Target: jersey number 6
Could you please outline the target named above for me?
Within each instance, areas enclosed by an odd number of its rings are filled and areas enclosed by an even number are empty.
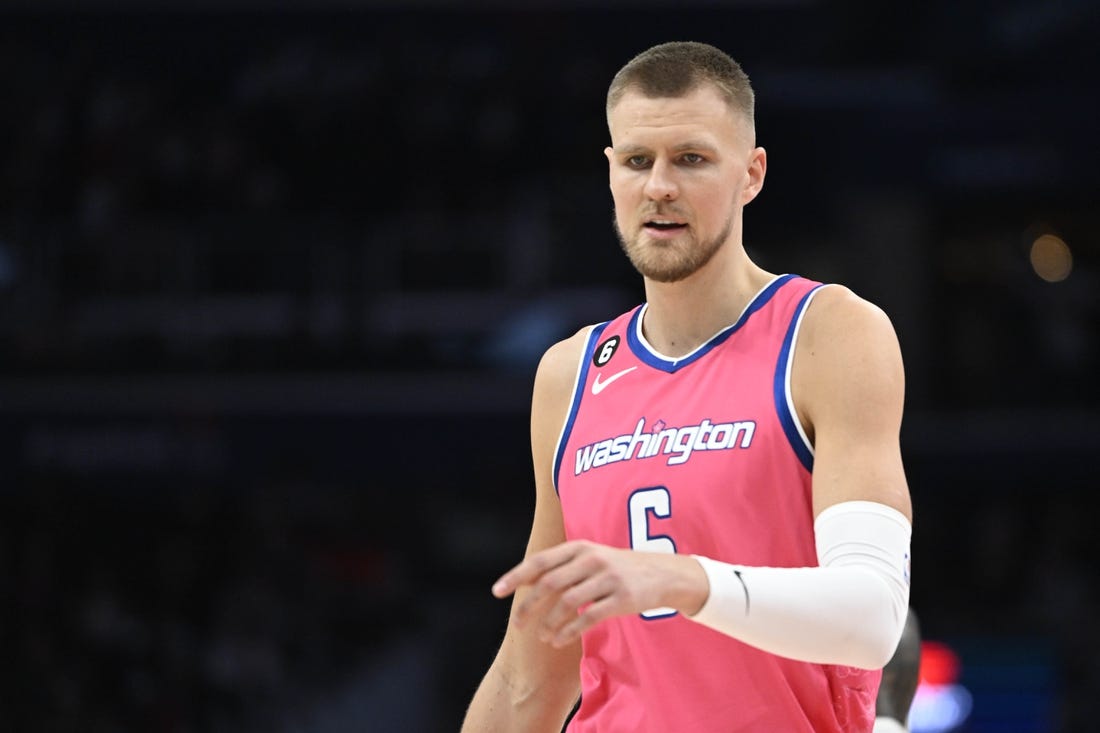
[[[630,496],[628,504],[628,517],[632,550],[674,554],[677,550],[674,541],[666,535],[650,535],[649,517],[651,513],[658,518],[667,518],[671,516],[671,498],[667,487],[660,486],[635,490]],[[646,619],[662,618],[675,615],[675,609],[664,607],[642,611],[641,616]]]

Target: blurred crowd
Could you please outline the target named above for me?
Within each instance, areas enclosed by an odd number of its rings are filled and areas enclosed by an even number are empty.
[[[605,180],[603,98],[608,77],[638,45],[629,35],[586,42],[595,26],[623,21],[610,12],[452,12],[434,26],[413,10],[369,13],[289,13],[24,15],[0,27],[0,63],[18,70],[0,88],[0,139],[0,339],[6,372],[346,368],[483,367],[511,343],[507,317],[545,321],[551,337],[640,299],[640,288],[614,242]],[[748,34],[736,43],[758,87],[758,130],[773,162],[766,195],[753,204],[747,242],[765,266],[847,283],[892,313],[913,366],[915,397],[942,405],[987,404],[1008,386],[1038,402],[1050,391],[1067,403],[1100,362],[1094,213],[1085,190],[1094,177],[1087,125],[1072,109],[1088,70],[1061,35],[1073,32],[1071,7],[1050,27],[1017,37],[984,27],[962,48],[912,36],[913,27],[937,27],[937,4],[923,10],[912,26],[882,18],[873,44],[858,50],[845,40],[860,33],[858,4],[834,13],[753,8],[734,16],[759,24],[780,23],[803,58]],[[1065,238],[1074,256],[1072,277],[1055,286],[1038,280],[1027,263],[1031,240],[1045,232]],[[1028,52],[1043,47],[1055,87],[1034,69]],[[845,175],[838,178],[827,150],[845,150]],[[668,32],[695,27],[686,12],[668,21]]]
[[[0,90],[0,106],[20,113],[0,118],[4,162],[0,172],[0,296],[8,306],[0,320],[0,337],[8,347],[3,369],[235,368],[402,364],[403,340],[437,335],[447,307],[434,301],[394,316],[396,295],[439,292],[535,296],[567,277],[571,289],[615,280],[595,267],[566,271],[549,254],[579,217],[609,239],[604,206],[573,208],[581,196],[598,201],[606,196],[598,181],[602,140],[599,100],[603,69],[580,53],[551,78],[533,78],[542,50],[507,34],[508,28],[471,24],[473,33],[439,42],[414,15],[396,15],[387,24],[322,18],[302,27],[291,17],[164,18],[155,16],[100,17],[9,27],[0,62],[22,71]],[[575,116],[586,107],[591,149],[577,143]],[[613,245],[592,256],[591,264],[618,263]],[[562,175],[581,155],[589,161],[571,176]],[[475,311],[466,332],[484,329]],[[549,85],[555,103],[540,102]]]
[[[42,425],[68,422],[37,417],[33,466],[10,460],[10,480],[0,496],[0,642],[5,650],[4,680],[0,688],[0,719],[5,730],[170,733],[228,732],[331,733],[366,730],[424,733],[455,728],[493,640],[501,633],[507,608],[488,594],[489,578],[523,550],[528,493],[525,439],[508,418],[464,415],[430,418],[429,429],[456,436],[425,462],[416,443],[405,438],[426,427],[421,419],[379,415],[333,421],[286,414],[281,419],[204,417],[205,429],[234,459],[187,466],[141,454],[174,452],[149,440],[128,440],[144,430],[170,445],[184,419],[143,419],[144,428],[127,428],[125,420],[83,420],[95,430],[122,436],[110,459],[75,455],[64,435],[44,435]],[[491,440],[502,455],[479,469],[464,463],[474,445]],[[4,449],[10,450],[9,415],[0,425]]]
[[[177,733],[205,731],[329,731],[369,729],[370,716],[383,716],[392,703],[377,695],[374,666],[415,627],[423,634],[423,622],[408,603],[406,581],[392,547],[379,547],[366,535],[364,518],[342,510],[335,494],[323,502],[295,499],[293,510],[271,489],[260,498],[235,495],[231,488],[198,488],[172,497],[141,495],[107,497],[58,489],[43,482],[29,486],[27,496],[4,501],[2,554],[3,634],[5,638],[5,681],[0,698],[0,717],[6,730]],[[424,690],[429,707],[435,689],[417,678],[433,671],[422,660],[420,669],[392,664],[389,683]],[[340,701],[339,694],[355,687],[355,701]],[[296,490],[316,496],[318,488],[298,486]]]

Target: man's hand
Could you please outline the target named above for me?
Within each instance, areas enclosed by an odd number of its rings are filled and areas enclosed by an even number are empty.
[[[586,541],[569,541],[531,555],[506,573],[493,585],[492,593],[499,598],[507,597],[521,586],[529,586],[530,590],[513,610],[513,621],[520,627],[536,623],[539,638],[558,649],[578,640],[582,633],[604,619],[619,615],[632,614],[665,606],[693,615],[705,601],[710,588],[699,562],[689,556],[635,551],[610,547]]]

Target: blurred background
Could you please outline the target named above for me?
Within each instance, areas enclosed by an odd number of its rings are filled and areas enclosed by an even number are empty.
[[[453,731],[501,639],[508,607],[490,597],[489,584],[522,554],[533,504],[527,413],[535,362],[549,343],[637,304],[642,287],[613,236],[606,178],[604,92],[618,66],[651,44],[675,38],[715,42],[744,64],[758,92],[758,141],[770,151],[766,189],[746,212],[746,245],[764,268],[845,283],[892,315],[907,361],[908,387],[903,446],[915,509],[913,601],[936,663],[914,713],[915,731],[1094,731],[1100,683],[1098,537],[1086,505],[1098,490],[1094,462],[1100,443],[1100,148],[1097,137],[1098,12],[1088,0],[929,1],[907,8],[861,1],[502,0],[474,9],[460,2],[362,0],[159,2],[8,0],[0,11],[0,642],[0,729],[14,731],[282,732]]]

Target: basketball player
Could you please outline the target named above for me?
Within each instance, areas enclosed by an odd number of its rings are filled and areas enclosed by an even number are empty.
[[[843,287],[767,272],[750,260],[742,243],[743,209],[763,188],[767,157],[755,141],[752,89],[740,66],[719,49],[690,41],[653,46],[627,63],[610,82],[606,111],[612,145],[606,149],[616,224],[626,255],[644,278],[646,303],[605,323],[587,327],[547,350],[535,376],[531,423],[536,492],[533,522],[525,558],[493,584],[496,597],[514,596],[508,631],[466,714],[463,731],[558,731],[579,698],[569,732],[696,733],[720,731],[871,732],[881,671],[898,643],[908,606],[911,504],[898,443],[903,401],[903,365],[894,329],[883,312]]]
[[[876,717],[873,733],[904,733],[909,730],[908,725],[909,712],[919,683],[919,678],[921,655],[921,635],[919,623],[914,610],[910,608],[899,644],[893,656],[883,669],[881,683],[876,701]]]

